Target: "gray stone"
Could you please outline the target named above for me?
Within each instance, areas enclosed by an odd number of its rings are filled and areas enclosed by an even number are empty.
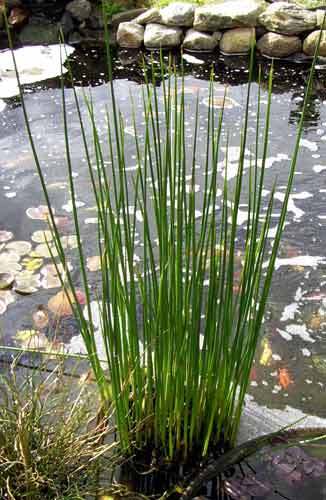
[[[255,40],[255,28],[237,28],[226,31],[223,35],[220,42],[220,51],[225,54],[246,54],[250,51],[253,44]]]
[[[57,24],[47,24],[43,25],[30,22],[21,30],[18,37],[20,41],[23,45],[53,44],[59,43],[59,32]]]
[[[326,10],[319,9],[316,11],[317,21],[317,27],[320,28],[326,28]]]
[[[137,18],[147,10],[143,8],[138,8],[136,9],[130,9],[113,15],[109,23],[111,25],[115,27],[116,27],[122,22],[127,22],[132,21],[138,24],[142,24],[137,22]]]
[[[117,33],[117,42],[120,47],[129,48],[140,48],[144,40],[144,27],[134,22],[124,22],[119,25]]]
[[[135,21],[139,24],[143,25],[151,23],[158,23],[162,22],[161,14],[160,13],[159,9],[154,7],[154,8],[149,9],[135,19]]]
[[[301,51],[302,45],[300,38],[297,36],[293,36],[283,35],[275,33],[269,32],[260,38],[257,44],[257,47],[260,53],[269,57],[286,57],[290,55]]]
[[[89,18],[91,14],[92,8],[91,3],[87,0],[73,0],[66,5],[66,9],[72,16],[75,19],[79,22],[81,22]]]
[[[74,30],[74,23],[71,15],[69,12],[65,11],[60,20],[58,25],[59,27],[62,31],[64,35],[65,36],[66,36]]]
[[[180,45],[182,40],[182,35],[183,33],[181,29],[176,27],[169,27],[155,23],[151,23],[146,26],[144,37],[144,41],[145,47],[150,48],[156,49],[161,48],[169,48],[176,47]]]
[[[326,57],[326,30],[316,30],[310,34],[306,37],[303,43],[303,50],[305,54],[309,56],[313,56],[317,47],[320,35],[321,35],[320,43],[319,48],[318,55],[324,57]]]
[[[217,4],[209,4],[199,7],[195,10],[194,24],[194,28],[200,31],[216,31],[220,29],[225,29],[237,27],[254,27],[257,23],[258,16],[266,9],[267,5],[265,2],[257,0],[249,0],[247,1],[239,0]]]
[[[272,4],[259,16],[259,21],[267,30],[286,35],[295,35],[305,31],[311,30],[315,28],[317,24],[317,17],[316,12],[311,11],[294,4],[288,3],[284,1]]]
[[[183,48],[187,50],[194,51],[213,51],[217,47],[222,36],[222,32],[215,32],[211,34],[198,31],[193,29],[189,29],[186,33],[185,38],[183,44]]]
[[[170,4],[166,8],[161,9],[160,14],[162,19],[162,23],[169,26],[186,27],[192,27],[194,19],[194,15],[195,9],[193,5],[188,3],[180,2],[175,2]]]

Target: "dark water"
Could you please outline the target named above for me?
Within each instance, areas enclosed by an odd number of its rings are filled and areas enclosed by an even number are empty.
[[[287,222],[268,307],[262,340],[259,346],[251,378],[250,393],[255,401],[270,408],[283,409],[290,406],[305,413],[326,418],[326,202],[326,72],[318,70],[306,120]],[[17,241],[31,242],[33,251],[37,246],[35,231],[46,229],[46,221],[32,218],[25,212],[30,208],[45,204],[25,131],[23,115],[18,98],[7,100],[7,106],[0,114],[0,230],[13,233],[11,240],[0,245],[0,272],[28,268],[30,248],[17,257],[11,255],[18,250],[5,244]],[[57,78],[48,81],[26,86],[26,103],[31,127],[38,149],[41,163],[56,214],[61,220],[63,234],[72,235],[73,229],[64,155],[64,139],[62,125],[61,92]],[[206,59],[203,64],[185,63],[186,127],[190,143],[197,92],[200,97],[200,130],[205,131],[207,116],[208,79],[213,66],[215,73],[215,96],[222,96],[227,84],[224,142],[229,132],[230,150],[229,182],[233,182],[239,148],[241,121],[246,98],[248,73],[247,61],[239,58],[220,60]],[[266,190],[270,192],[273,181],[277,177],[275,228],[295,140],[296,128],[302,110],[304,90],[309,70],[306,65],[275,66]],[[57,342],[62,342],[72,351],[80,351],[82,344],[73,320],[69,316],[58,321],[46,309],[48,301],[59,291],[58,283],[47,281],[49,258],[40,258],[34,277],[35,292],[23,296],[12,291],[0,293],[2,303],[1,330],[4,344],[21,345],[25,336],[17,331],[35,329],[33,313],[39,309],[50,319],[42,331],[41,346],[55,330]],[[96,215],[71,87],[67,79],[66,97],[73,168],[75,175],[80,217],[85,235],[85,249],[89,257],[95,256]],[[134,100],[137,121],[143,122],[141,101],[142,97],[143,69],[139,55],[122,52],[115,57],[114,68],[116,96],[125,121],[127,160],[131,175],[136,163],[133,146],[130,93]],[[74,53],[72,67],[78,94],[90,91],[101,140],[105,141],[105,112],[109,104],[104,55],[94,50]],[[253,145],[258,86],[255,81],[252,86],[248,149],[247,158]],[[266,111],[269,64],[263,63],[262,68],[262,116]],[[200,171],[200,159],[205,154],[204,132],[199,141],[199,191],[203,188]],[[80,279],[74,248],[70,252],[76,282]],[[99,276],[94,271],[92,277],[95,284]],[[87,134],[92,134],[89,122],[86,126]],[[82,104],[82,114],[86,116],[86,106]],[[158,81],[158,95],[163,95]],[[246,214],[245,205],[241,213]],[[73,239],[69,244],[74,247]]]

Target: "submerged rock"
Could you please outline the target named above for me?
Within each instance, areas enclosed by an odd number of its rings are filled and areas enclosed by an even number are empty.
[[[155,23],[151,23],[146,26],[144,37],[144,41],[145,47],[150,48],[156,49],[163,48],[170,48],[179,46],[181,44],[182,38],[183,33],[181,29],[176,27],[169,27]]]
[[[316,12],[311,11],[294,4],[281,1],[270,5],[259,17],[259,21],[267,30],[286,35],[295,35],[305,31],[313,30],[317,25],[317,17]]]
[[[183,44],[184,49],[196,51],[213,51],[217,47],[222,36],[222,32],[215,32],[211,34],[198,31],[193,29],[189,29],[186,33],[185,38]]]
[[[321,35],[321,38],[319,48],[319,53],[318,51],[319,56],[326,57],[326,30],[316,30],[310,34],[306,37],[303,43],[303,50],[305,54],[309,56],[313,56],[317,47],[320,35]]]
[[[265,55],[269,57],[286,57],[295,53],[301,51],[302,45],[300,38],[297,36],[293,36],[283,35],[275,33],[269,32],[262,36],[257,43],[257,47],[261,54]]]
[[[124,22],[119,25],[117,33],[117,41],[120,46],[126,48],[140,48],[144,40],[144,27],[134,22]]]
[[[255,28],[237,28],[226,31],[223,35],[220,42],[220,49],[222,53],[229,54],[245,54],[249,52],[255,40]]]
[[[138,16],[135,20],[136,23],[143,25],[151,23],[160,23],[162,20],[161,15],[159,9],[154,7],[145,11],[144,13]]]
[[[261,1],[249,0],[245,2],[241,0],[237,0],[218,4],[209,4],[195,9],[194,28],[200,31],[216,31],[220,29],[225,29],[239,27],[252,27],[256,26],[259,15],[266,9],[267,5],[265,2]]]
[[[162,23],[169,26],[191,27],[193,25],[195,8],[192,4],[185,3],[181,2],[175,2],[162,9],[160,13],[162,19]]]

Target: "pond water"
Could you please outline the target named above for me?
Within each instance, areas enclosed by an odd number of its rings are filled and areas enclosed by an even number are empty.
[[[305,123],[293,192],[291,196],[287,221],[276,270],[262,337],[251,376],[249,395],[252,401],[275,412],[290,408],[326,419],[326,202],[326,71],[318,70]],[[41,232],[47,227],[42,207],[44,201],[25,129],[22,108],[17,97],[3,100],[0,112],[0,272],[32,270],[34,278],[26,283],[23,275],[17,291],[0,291],[0,318],[2,344],[20,346],[26,344],[31,328],[41,330],[37,345],[47,347],[51,335],[55,332],[57,344],[64,343],[70,351],[79,351],[82,346],[74,321],[68,314],[58,319],[48,308],[48,301],[59,292],[60,287],[43,244]],[[79,276],[73,233],[71,206],[64,156],[60,84],[57,77],[25,86],[25,98],[31,127],[38,149],[43,170],[61,231],[65,235],[74,277],[78,284]],[[207,118],[208,77],[214,64],[216,105],[219,106],[227,84],[226,127],[229,131],[230,151],[229,183],[233,182],[239,150],[241,119],[247,93],[248,62],[239,58],[216,60],[197,56],[194,60],[184,61],[187,120],[186,126],[190,132],[193,125],[196,95],[199,91],[200,115],[200,130],[204,131]],[[276,64],[273,90],[270,141],[267,164],[266,195],[277,175],[275,222],[283,196],[297,127],[303,103],[304,87],[310,70],[306,65]],[[72,89],[66,80],[66,97],[73,167],[76,182],[80,216],[85,237],[85,248],[89,257],[90,274],[95,286],[98,279],[96,268],[96,217]],[[136,163],[133,148],[130,93],[135,101],[136,119],[142,122],[141,105],[143,78],[142,64],[137,54],[120,52],[114,58],[115,91],[125,121],[127,160],[131,175]],[[105,80],[105,58],[97,49],[76,50],[70,58],[78,94],[90,89],[101,140],[105,140],[105,115],[108,102],[108,90]],[[254,81],[252,88],[248,150],[253,143],[258,86]],[[262,66],[263,83],[262,94],[262,115],[266,110],[267,98],[266,83],[270,66],[265,62]],[[199,158],[204,154],[205,139],[199,141]],[[82,104],[82,112],[86,117],[86,106]],[[158,86],[158,96],[163,94]],[[245,224],[245,217],[238,223]],[[92,133],[88,124],[87,133]]]

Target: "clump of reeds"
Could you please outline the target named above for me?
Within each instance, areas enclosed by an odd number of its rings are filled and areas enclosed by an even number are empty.
[[[78,249],[80,272],[87,301],[86,314],[78,303],[73,278],[67,267],[44,176],[30,128],[22,94],[22,102],[36,166],[49,210],[49,216],[59,260],[66,271],[66,280],[61,283],[67,289],[80,329],[104,406],[112,402],[122,451],[130,454],[134,448],[147,446],[158,449],[162,455],[170,459],[182,456],[187,459],[195,449],[205,456],[210,447],[222,441],[233,444],[236,438],[255,351],[261,328],[294,176],[307,99],[302,113],[275,237],[270,244],[268,238],[274,202],[274,187],[270,193],[265,212],[262,201],[269,144],[270,116],[272,88],[272,69],[270,73],[267,108],[263,118],[259,91],[257,103],[256,135],[251,147],[250,168],[245,170],[251,91],[250,75],[242,129],[239,133],[240,148],[237,174],[233,188],[219,174],[222,145],[226,150],[225,171],[228,167],[228,143],[223,143],[224,109],[217,111],[214,106],[214,74],[209,85],[209,101],[205,131],[200,131],[206,145],[205,158],[198,157],[199,121],[199,99],[197,103],[191,145],[186,139],[186,109],[183,76],[179,77],[175,68],[161,61],[162,105],[158,95],[155,71],[145,74],[146,83],[138,90],[142,92],[144,124],[141,141],[131,99],[130,107],[134,126],[134,154],[137,159],[137,172],[132,176],[127,170],[127,154],[125,144],[124,119],[119,110],[112,77],[111,57],[108,50],[109,96],[107,110],[107,142],[100,140],[92,100],[85,96],[91,130],[89,137],[79,98],[73,86],[77,114],[99,222],[97,239],[101,265],[100,297],[91,297],[76,197],[76,182],[73,175],[70,151],[70,127],[66,109],[65,88],[62,84],[63,127],[66,149],[65,153]],[[97,347],[91,300],[97,300],[100,316],[100,331],[104,353],[104,367]],[[247,205],[247,223],[240,237],[238,222],[240,200]],[[205,190],[200,198],[195,189],[199,163]],[[140,262],[135,262],[137,239],[141,240]],[[240,273],[236,263],[239,249],[242,255]],[[308,95],[312,79],[311,72],[307,90]],[[110,378],[106,377],[104,369],[109,368]],[[249,64],[253,70],[253,53]],[[248,193],[244,198],[243,185]]]

